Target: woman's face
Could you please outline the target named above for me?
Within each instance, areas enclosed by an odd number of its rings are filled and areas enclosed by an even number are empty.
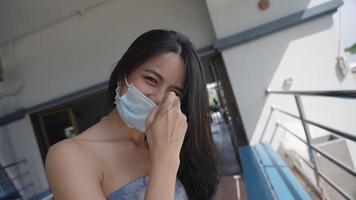
[[[144,94],[157,104],[159,104],[167,93],[171,91],[175,92],[179,98],[180,97],[184,88],[185,81],[186,75],[186,67],[184,62],[180,55],[176,53],[170,52],[166,52],[157,55],[149,59],[132,72],[127,78],[128,84],[132,83]],[[126,91],[127,87],[126,84],[120,95],[121,96]]]

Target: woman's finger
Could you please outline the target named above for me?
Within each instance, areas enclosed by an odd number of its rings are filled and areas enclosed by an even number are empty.
[[[164,112],[166,111],[173,105],[176,99],[176,94],[173,92],[169,92],[165,97],[161,105],[161,109],[163,110],[160,110]]]
[[[155,120],[157,116],[159,109],[159,107],[157,106],[153,108],[150,113],[148,117],[146,118],[145,122],[146,128],[146,132],[149,129]]]

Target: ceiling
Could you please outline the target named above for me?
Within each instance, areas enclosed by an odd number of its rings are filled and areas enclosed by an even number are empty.
[[[108,0],[33,0],[29,1],[17,0],[0,0],[0,46],[10,41],[21,37],[22,36],[49,25],[67,17],[77,12],[81,9],[86,9],[92,6],[94,6],[106,1]]]

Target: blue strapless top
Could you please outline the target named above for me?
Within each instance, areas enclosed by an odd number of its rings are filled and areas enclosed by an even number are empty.
[[[148,176],[144,176],[136,179],[121,187],[107,196],[106,199],[109,200],[143,200],[147,185],[148,181]],[[175,193],[174,198],[176,200],[188,200],[188,198],[183,185],[177,178],[175,189]]]

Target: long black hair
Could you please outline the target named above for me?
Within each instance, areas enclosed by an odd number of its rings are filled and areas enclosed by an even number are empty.
[[[165,30],[151,30],[139,36],[130,46],[121,58],[115,67],[110,77],[108,90],[109,90],[111,101],[114,99],[117,82],[122,81],[124,74],[128,75],[136,69],[141,64],[150,58],[158,54],[166,52],[172,52],[180,54],[186,66],[186,81],[181,101],[181,110],[187,116],[188,128],[180,154],[180,165],[177,176],[183,184],[190,200],[208,200],[213,198],[220,178],[217,165],[216,148],[212,138],[208,114],[208,96],[206,86],[206,81],[203,68],[194,46],[188,37],[175,31]]]

